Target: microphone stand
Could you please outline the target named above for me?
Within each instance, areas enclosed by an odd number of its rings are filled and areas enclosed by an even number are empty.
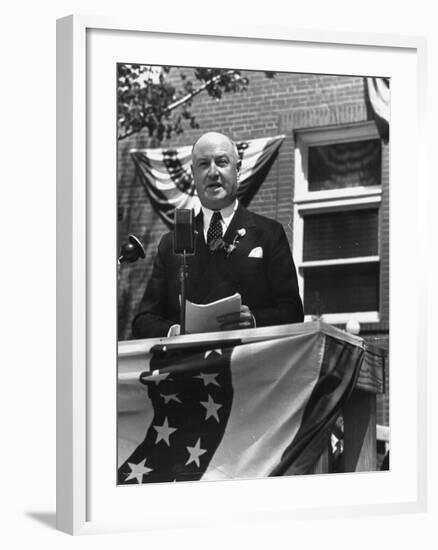
[[[180,334],[186,334],[186,296],[187,268],[187,255],[194,255],[194,213],[193,209],[175,209],[174,218],[175,225],[174,230],[174,254],[182,256],[182,262],[179,273],[180,283],[180,295],[181,299],[180,308]]]
[[[185,320],[186,314],[186,291],[185,293],[186,287],[187,270],[186,257],[186,251],[184,248],[183,253],[183,259],[180,271],[180,279],[181,295],[180,318],[180,334],[182,335],[186,333],[186,318]]]

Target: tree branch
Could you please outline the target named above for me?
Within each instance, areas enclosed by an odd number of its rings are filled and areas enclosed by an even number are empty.
[[[188,102],[193,98],[198,95],[206,89],[211,85],[219,81],[223,76],[222,74],[218,74],[204,83],[203,85],[189,93],[173,103],[169,105],[161,112],[157,114],[157,118],[158,118],[169,113]],[[122,140],[140,131],[147,126],[145,122],[138,129],[132,130],[118,137],[119,140]],[[229,70],[224,74],[231,76],[237,72],[233,70]]]

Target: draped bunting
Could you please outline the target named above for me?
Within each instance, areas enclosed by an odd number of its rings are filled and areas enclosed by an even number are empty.
[[[386,143],[389,138],[390,105],[390,89],[389,78],[373,77],[368,77],[366,80],[366,88],[367,98],[371,106],[374,118],[381,137]]]
[[[360,369],[369,356],[361,340],[353,341],[349,335],[333,329],[303,324],[301,333],[252,343],[221,342],[201,343],[178,350],[161,347],[146,356],[144,363],[130,363],[118,373],[118,484],[131,484],[161,482],[250,478],[309,473],[326,445],[335,421],[353,389]]]
[[[308,175],[309,191],[315,191],[356,187],[373,186],[380,185],[381,179],[381,148],[380,139],[322,145],[316,145],[309,148],[308,161]]]
[[[135,164],[138,175],[154,208],[169,228],[173,228],[173,214],[175,208],[193,208],[195,212],[199,211],[200,206],[191,172],[191,159],[192,145],[171,149],[158,148],[154,149],[132,149],[130,153]],[[248,205],[260,187],[268,173],[277,155],[285,136],[279,136],[242,141],[236,143],[241,161],[240,182],[238,193],[238,198],[243,205]]]

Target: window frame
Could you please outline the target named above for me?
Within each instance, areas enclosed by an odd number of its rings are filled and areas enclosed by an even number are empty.
[[[307,267],[312,267],[338,265],[348,265],[362,263],[378,263],[380,273],[381,265],[381,210],[383,173],[381,173],[381,183],[377,186],[367,186],[317,191],[309,191],[307,175],[308,163],[308,147],[367,140],[381,139],[374,121],[366,122],[297,130],[295,135],[294,162],[294,177],[295,187],[294,191],[293,222],[294,227],[293,250],[297,271],[300,294],[304,297],[304,272]],[[326,212],[366,209],[376,207],[378,211],[378,239],[377,246],[378,254],[374,256],[361,256],[349,258],[338,258],[326,260],[303,261],[304,235],[304,219],[306,214],[314,214]],[[351,320],[356,320],[362,323],[376,323],[381,321],[380,302],[379,309],[375,311],[371,311],[335,313],[323,313],[321,317],[326,322],[334,324],[344,324]],[[305,321],[314,319],[313,315],[306,314]]]

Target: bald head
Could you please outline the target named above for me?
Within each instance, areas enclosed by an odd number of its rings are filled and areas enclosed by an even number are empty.
[[[219,210],[233,203],[237,195],[240,162],[236,145],[225,135],[215,132],[208,132],[200,137],[195,143],[192,150],[192,168],[194,180],[199,198],[203,205],[213,210]]]
[[[239,158],[238,151],[237,147],[234,141],[224,134],[217,132],[207,132],[198,138],[193,145],[192,150],[192,161],[198,144],[208,143],[213,142],[219,143],[220,141],[227,148],[227,143],[230,148],[230,153],[234,154],[236,162],[239,162]]]

